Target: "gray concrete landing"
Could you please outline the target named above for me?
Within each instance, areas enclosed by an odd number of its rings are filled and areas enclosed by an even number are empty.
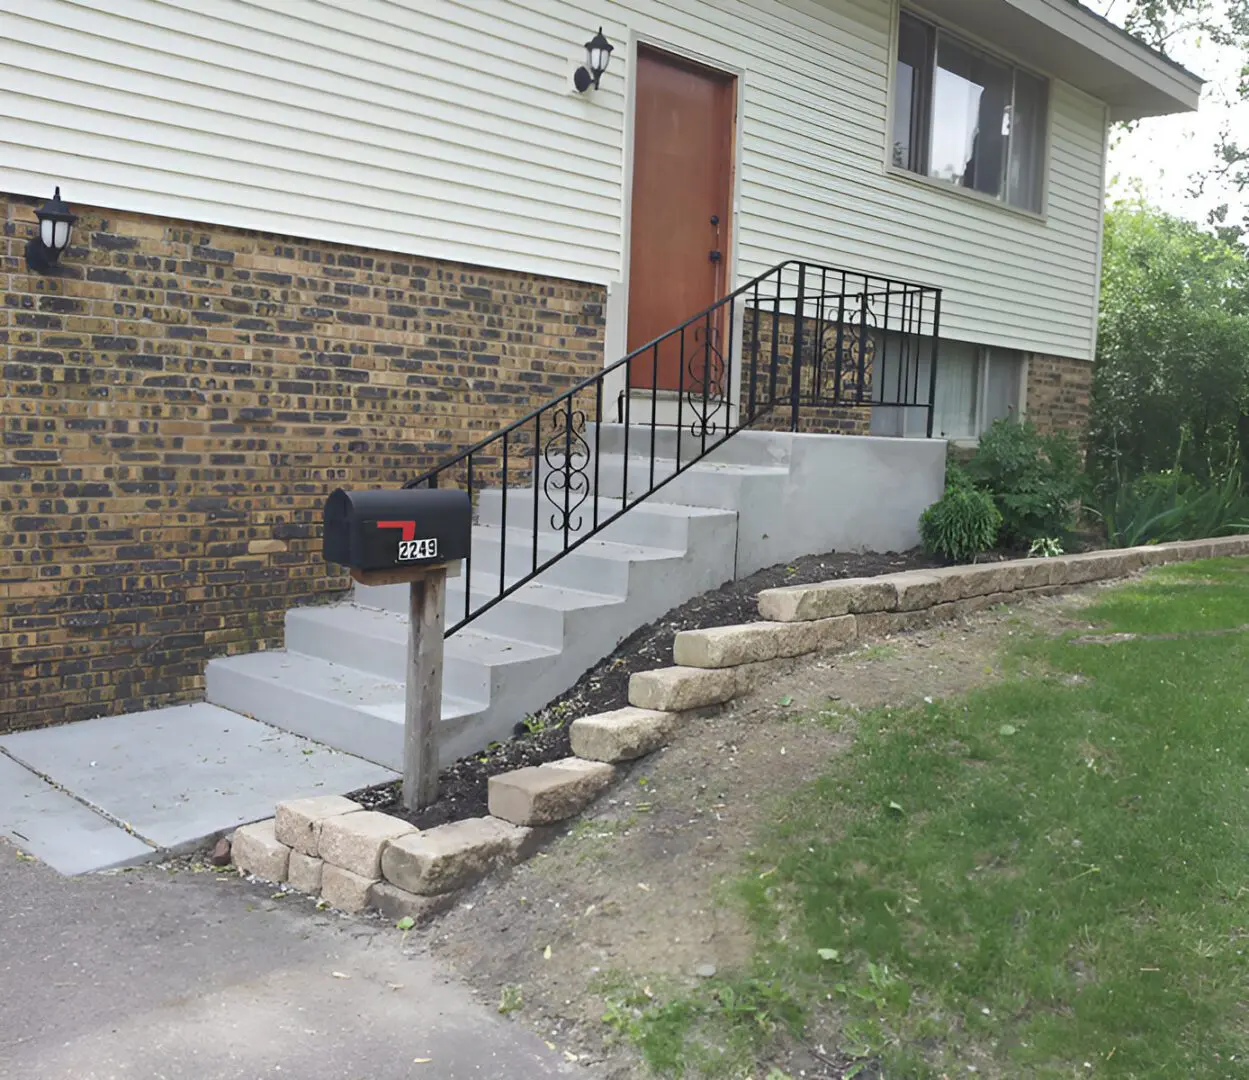
[[[271,816],[277,801],[316,794],[338,794],[395,778],[389,770],[214,705],[197,704],[105,718],[0,737],[0,834],[63,874],[70,875],[140,863],[160,855],[192,849],[219,832]]]

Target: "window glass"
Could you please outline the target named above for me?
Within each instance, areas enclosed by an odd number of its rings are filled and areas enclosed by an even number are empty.
[[[1037,212],[1041,211],[1043,166],[1047,126],[1047,87],[1043,81],[1018,70],[1015,74],[1014,102],[1011,111],[1011,129],[1007,200],[1012,204]]]
[[[927,25],[904,13],[900,20],[891,145],[891,161],[895,166],[915,171],[927,171],[923,144],[932,75],[932,31]]]
[[[1012,93],[1012,73],[1010,68],[986,57],[943,35],[939,39],[933,105],[931,175],[995,197],[1003,195],[1008,141],[1010,130],[1009,109]]]
[[[1003,350],[986,350],[987,371],[984,406],[980,420],[981,430],[986,430],[995,420],[1016,417],[1018,413],[1018,403],[1022,362],[1019,356]]]
[[[1038,213],[1042,210],[1048,116],[1048,82],[984,53],[906,12],[899,21],[897,61],[894,74],[893,111],[889,129],[889,160],[893,166],[936,178]]]

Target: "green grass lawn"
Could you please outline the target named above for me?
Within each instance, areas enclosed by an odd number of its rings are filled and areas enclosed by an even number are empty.
[[[1249,561],[1223,560],[1162,570],[1112,593],[1084,615],[1104,633],[1140,635],[1108,644],[1080,642],[1077,635],[1027,640],[1011,658],[1014,677],[963,698],[863,715],[853,749],[830,763],[828,774],[777,809],[738,890],[757,931],[758,951],[753,969],[705,981],[691,997],[617,990],[606,1017],[663,1075],[782,1077],[758,1066],[778,1038],[830,1015],[840,1020],[840,1044],[825,1047],[867,1078],[989,1077],[1249,1078],[1249,692],[1249,632],[1201,633],[1249,627]]]

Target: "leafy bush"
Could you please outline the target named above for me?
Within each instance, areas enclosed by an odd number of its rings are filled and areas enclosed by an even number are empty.
[[[1089,429],[1088,466],[1096,490],[1105,498],[1138,475],[1169,469],[1177,461],[1186,474],[1204,483],[1221,481],[1234,466],[1249,476],[1249,249],[1208,234],[1198,226],[1137,205],[1119,205],[1106,213],[1101,299]]]
[[[998,539],[1003,547],[1028,548],[1034,540],[1061,537],[1069,531],[1074,521],[1081,484],[1081,459],[1075,440],[1063,433],[1042,435],[1031,424],[999,419],[981,438],[976,455],[968,465],[969,475],[978,487],[990,493],[1001,515]]]
[[[951,465],[951,476],[947,476],[947,486],[942,499],[927,508],[920,517],[920,529],[923,545],[927,552],[955,562],[964,562],[993,547],[1001,524],[1001,516],[991,495],[975,488],[961,471]]]
[[[1221,482],[1200,484],[1178,468],[1168,472],[1147,474],[1103,499],[1095,511],[1105,525],[1108,542],[1116,548],[1218,536],[1249,530],[1249,497],[1244,492],[1239,473],[1233,470]]]

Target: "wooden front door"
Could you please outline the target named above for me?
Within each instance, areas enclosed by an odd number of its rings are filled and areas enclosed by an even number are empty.
[[[676,327],[725,295],[727,279],[735,107],[735,77],[640,45],[637,66],[632,189],[628,319],[628,347],[631,352]],[[675,390],[703,378],[705,327],[687,330],[684,355],[679,337],[666,341],[655,356],[642,357],[631,364],[630,383],[635,387]],[[712,329],[713,340],[723,336],[718,319]]]

